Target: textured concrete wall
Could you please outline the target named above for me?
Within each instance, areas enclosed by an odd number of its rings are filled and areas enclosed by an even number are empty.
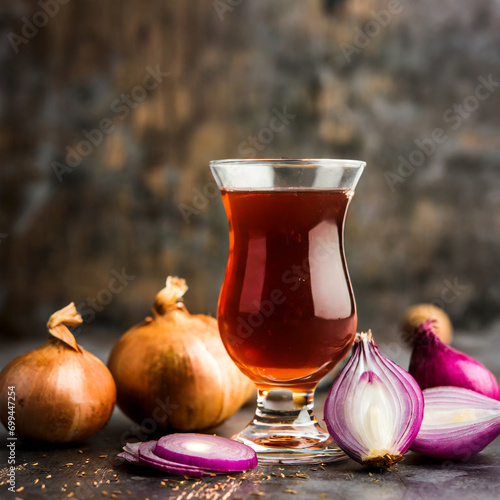
[[[142,1],[52,0],[45,15],[40,3],[4,0],[0,12],[0,328],[3,336],[39,334],[50,313],[72,300],[79,304],[87,323],[123,330],[144,316],[168,273],[183,276],[191,286],[185,301],[192,311],[214,313],[227,255],[227,222],[208,169],[208,160],[227,157],[348,157],[367,160],[368,165],[352,205],[346,231],[346,251],[359,308],[360,328],[373,327],[385,335],[396,335],[402,309],[416,301],[436,301],[444,306],[458,326],[478,329],[497,320],[500,295],[499,247],[500,243],[500,30],[500,5],[492,0],[461,0],[402,2],[243,0]],[[263,131],[277,112],[288,116],[285,128],[271,137]]]

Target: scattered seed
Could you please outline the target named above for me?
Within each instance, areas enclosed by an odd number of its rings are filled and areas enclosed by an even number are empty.
[[[41,486],[41,489],[45,489],[46,487],[45,483],[44,485],[43,483]]]
[[[295,490],[291,489],[287,489],[283,490],[283,492],[293,494],[297,494],[297,492]]]
[[[259,491],[252,491],[250,494],[254,496],[264,496],[265,494],[265,492]]]
[[[71,497],[74,496],[74,492],[70,492],[67,496],[67,497]]]
[[[97,481],[95,481],[93,482],[94,486],[97,486],[98,482],[97,484]]]
[[[321,493],[317,495],[318,497],[325,498],[327,497],[327,494],[325,493]]]
[[[36,480],[35,478],[34,484],[37,484],[39,481],[38,477]]]
[[[78,453],[83,454],[83,451],[82,450],[78,450]]]
[[[38,462],[36,463],[31,464],[34,466],[36,466],[38,465]]]
[[[76,482],[76,484],[75,482],[76,486],[80,486],[80,482]]]
[[[97,458],[107,458],[108,455],[106,454],[105,455],[101,455]]]
[[[51,476],[50,474],[46,476],[46,479],[48,479],[52,478],[52,474]]]
[[[71,466],[75,464],[72,463],[67,463],[66,466]]]
[[[317,471],[319,469],[316,468],[314,468],[310,470],[314,471]]]
[[[370,471],[369,474],[369,476],[372,476],[373,475]]]
[[[24,490],[24,486],[22,486],[18,488],[17,487],[16,492],[20,492]]]
[[[102,490],[101,494],[104,496],[107,496],[108,494],[108,492],[106,490]]]
[[[117,498],[119,497],[115,494],[113,492],[110,496],[113,498]]]
[[[302,478],[309,479],[309,476],[305,475],[307,474],[300,473],[296,473],[296,477]]]

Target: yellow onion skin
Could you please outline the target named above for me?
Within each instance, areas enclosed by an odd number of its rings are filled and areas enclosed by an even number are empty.
[[[95,356],[81,348],[77,351],[56,339],[52,339],[43,345],[16,358],[6,365],[0,374],[0,419],[7,428],[8,414],[8,387],[15,386],[15,436],[21,439],[54,443],[68,443],[85,439],[96,433],[104,426],[111,416],[116,398],[116,389],[114,381],[105,364]]]
[[[219,424],[234,414],[255,390],[254,384],[240,372],[227,353],[222,343],[215,318],[203,315],[190,315],[182,304],[177,303],[163,311],[154,310],[154,318],[133,327],[119,339],[112,351],[108,365],[117,385],[117,404],[126,415],[139,424],[151,418],[161,431],[174,430],[182,432],[209,429]]]

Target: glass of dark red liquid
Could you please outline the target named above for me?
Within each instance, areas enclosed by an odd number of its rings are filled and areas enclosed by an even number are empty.
[[[230,245],[226,273],[220,294],[218,309],[218,323],[222,340],[229,354],[241,371],[254,381],[258,390],[256,414],[250,424],[233,438],[255,448],[261,463],[316,463],[342,460],[346,457],[318,423],[313,410],[314,390],[320,379],[346,356],[352,344],[357,326],[356,306],[344,255],[343,234],[347,210],[365,165],[362,161],[323,159],[271,159],[249,160],[236,159],[212,161],[210,166],[221,192],[229,223]]]

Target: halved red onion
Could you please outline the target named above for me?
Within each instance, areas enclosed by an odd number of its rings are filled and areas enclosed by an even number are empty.
[[[255,451],[246,445],[226,438],[209,435],[189,433],[178,433],[165,436],[159,439],[156,445],[155,454],[171,462],[224,472],[243,471],[257,466],[257,459]]]
[[[423,421],[419,433],[409,449],[429,456],[441,459],[458,460],[470,457],[481,451],[500,434],[500,402],[471,390],[457,387],[445,386],[427,389],[423,391],[425,406]]]
[[[381,355],[369,332],[356,335],[354,350],[350,360],[333,384],[325,404],[324,416],[328,431],[335,441],[350,457],[366,466],[387,468],[399,461],[410,446],[419,431],[423,416],[424,406],[422,393],[415,380],[407,372],[391,361]]]
[[[450,386],[461,387],[472,390],[494,399],[500,400],[500,387],[495,377],[482,363],[442,342],[434,332],[434,320],[430,319],[419,324],[415,331],[413,338],[414,345],[408,371],[415,379],[422,390],[433,387],[442,386]]]

